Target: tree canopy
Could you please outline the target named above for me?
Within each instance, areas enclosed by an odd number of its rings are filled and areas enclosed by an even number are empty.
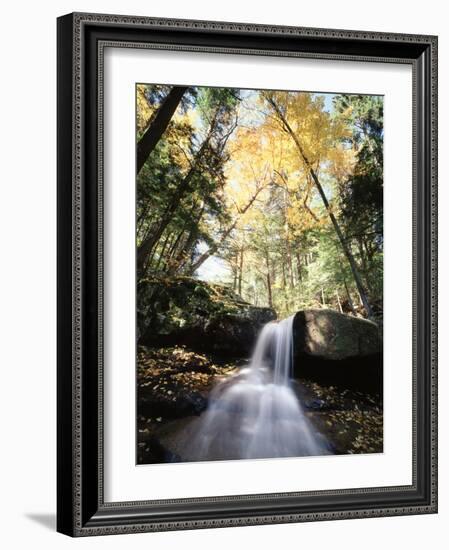
[[[383,216],[383,99],[378,96],[347,95],[199,87],[179,87],[139,84],[137,88],[137,259],[139,279],[154,277],[194,276],[228,285],[244,299],[256,305],[270,305],[282,317],[305,307],[330,307],[353,315],[382,316]]]

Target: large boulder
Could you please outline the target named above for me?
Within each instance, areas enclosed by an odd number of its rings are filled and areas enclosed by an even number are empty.
[[[380,353],[382,348],[379,328],[374,322],[364,319],[339,313],[333,310],[325,309],[312,309],[298,312],[295,316],[294,323],[294,339],[296,352],[329,360],[342,360],[355,357],[363,357]]]
[[[150,346],[161,346],[184,345],[194,350],[203,351],[230,356],[246,356],[251,352],[260,329],[263,325],[277,317],[271,308],[253,306],[244,301],[230,289],[222,285],[212,284],[186,277],[168,279],[145,279],[139,283],[137,294],[137,323],[139,344]]]
[[[325,309],[311,310],[298,311],[295,317],[293,326],[294,340],[294,372],[297,377],[307,378],[324,383],[341,385],[381,393],[383,381],[382,336],[378,326],[374,322],[367,320]]]

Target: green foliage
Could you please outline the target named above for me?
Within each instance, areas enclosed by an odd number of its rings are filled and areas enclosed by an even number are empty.
[[[145,268],[148,273],[187,273],[197,253],[196,248],[200,241],[211,243],[213,239],[208,225],[225,225],[229,220],[228,213],[223,209],[222,198],[225,181],[223,167],[228,158],[225,148],[226,134],[232,122],[232,112],[237,101],[236,94],[229,90],[201,89],[192,88],[186,96],[165,133],[139,173],[137,181],[137,247],[157,233],[148,255]],[[168,87],[146,86],[145,95],[151,105],[158,105],[169,91]],[[188,178],[189,182],[182,193],[177,192]],[[168,223],[165,219],[170,211]]]
[[[345,119],[352,129],[352,135],[348,143],[356,150],[356,162],[352,174],[340,184],[340,195],[341,217],[347,237],[353,242],[359,262],[376,308],[381,310],[383,263],[383,98],[376,96],[360,96],[342,95],[335,99],[336,116]]]
[[[323,95],[295,92],[266,92],[218,88],[191,87],[187,91],[166,130],[137,176],[137,250],[146,249],[144,268],[139,277],[197,276],[210,257],[220,258],[229,268],[221,274],[221,282],[251,304],[273,307],[281,318],[305,307],[328,307],[351,314],[364,314],[354,277],[310,172],[282,125],[276,123],[270,101],[276,101],[282,115],[288,118],[324,188],[332,212],[341,227],[345,241],[354,258],[376,313],[380,316],[382,308],[383,228],[383,100],[378,96],[333,95],[333,108],[328,113]],[[171,86],[139,85],[137,96],[137,141],[151,123],[153,115],[170,92]]]

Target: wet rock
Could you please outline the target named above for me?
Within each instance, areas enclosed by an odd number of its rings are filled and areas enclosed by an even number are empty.
[[[328,408],[328,406],[325,401],[318,399],[314,399],[316,400],[306,401],[305,403],[305,407],[312,410],[324,410]]]
[[[191,392],[187,393],[181,394],[180,398],[182,405],[182,409],[188,413],[190,412],[194,414],[198,415],[204,411],[207,407],[208,401],[202,394],[198,393]]]
[[[139,400],[139,414],[146,415],[158,418],[174,418],[192,414],[196,415],[201,413],[207,406],[207,398],[198,392],[192,391],[185,391],[179,392],[173,399],[171,394],[154,391],[145,391],[145,388],[138,388]]]
[[[163,445],[158,437],[152,435],[138,444],[137,459],[138,464],[159,463],[181,462],[181,458],[175,453]]]

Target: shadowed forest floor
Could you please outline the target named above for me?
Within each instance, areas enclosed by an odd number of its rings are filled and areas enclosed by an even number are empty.
[[[218,381],[231,375],[247,364],[245,360],[224,360],[204,354],[199,354],[182,347],[156,349],[140,347],[138,355],[137,367],[138,433],[137,463],[142,464],[196,460],[193,456],[184,454],[183,441],[194,433],[198,418],[207,406],[209,393]],[[305,413],[320,434],[325,436],[334,454],[348,454],[379,453],[383,451],[383,424],[382,403],[379,395],[319,384],[311,380],[299,378],[293,381],[295,390],[303,406]]]

